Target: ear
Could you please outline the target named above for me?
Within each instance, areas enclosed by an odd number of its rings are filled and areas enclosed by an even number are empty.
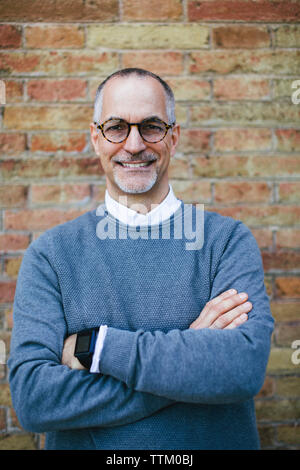
[[[173,127],[172,131],[172,135],[171,137],[172,141],[171,146],[171,151],[170,153],[172,157],[175,155],[176,149],[179,142],[180,134],[180,126],[181,125],[177,124]]]
[[[99,153],[98,143],[99,133],[96,127],[92,122],[90,125],[90,127],[91,141],[95,152],[97,156],[98,155],[99,157],[100,151]]]

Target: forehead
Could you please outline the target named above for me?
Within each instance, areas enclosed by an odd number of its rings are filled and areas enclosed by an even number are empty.
[[[162,85],[155,79],[151,77],[144,77],[130,76],[128,77],[116,77],[108,81],[105,86],[103,91],[102,118],[104,120],[113,116],[122,118],[132,122],[141,120],[150,116],[157,116],[164,120],[167,120],[166,105],[166,96]]]

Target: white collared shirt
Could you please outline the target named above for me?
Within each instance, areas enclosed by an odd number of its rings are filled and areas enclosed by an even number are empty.
[[[177,199],[170,184],[169,185],[169,192],[163,201],[159,204],[158,204],[146,214],[142,214],[121,204],[110,196],[107,189],[105,193],[105,203],[107,211],[114,217],[126,225],[135,226],[155,225],[161,223],[171,217],[172,214],[178,209],[181,204],[181,200]],[[101,325],[98,335],[93,356],[92,364],[90,370],[91,373],[100,373],[99,364],[101,352],[102,350],[107,329],[107,325]]]

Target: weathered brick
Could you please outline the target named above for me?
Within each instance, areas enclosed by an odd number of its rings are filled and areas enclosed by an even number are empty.
[[[0,450],[36,450],[36,446],[33,435],[31,434],[14,434],[6,436],[7,435],[5,435],[0,438]]]
[[[279,202],[290,202],[288,203],[300,202],[300,182],[285,182],[283,183],[279,183],[278,188],[278,198]]]
[[[287,444],[294,445],[292,444],[300,445],[300,426],[297,424],[291,425],[293,424],[289,425],[279,425],[277,429],[277,440],[280,442]]]
[[[263,182],[231,182],[224,181],[220,182],[215,182],[215,202],[223,204],[230,204],[248,202],[269,202],[271,193],[271,189],[267,183]]]
[[[271,308],[272,314],[275,320],[275,322],[291,322],[298,321],[299,319],[299,313],[300,303],[296,301],[291,302],[283,300],[279,301],[275,301],[271,302]]]
[[[172,180],[172,186],[177,197],[182,200],[186,203],[205,203],[211,201],[211,186],[210,182],[206,181],[192,181],[176,180]]]
[[[180,142],[179,140],[178,151],[185,153],[192,152],[196,152],[207,151],[210,147],[210,143],[211,131],[208,131],[200,129],[181,129]]]
[[[273,421],[276,415],[276,421],[284,420],[299,419],[300,415],[300,400],[290,399],[274,399],[272,400],[257,400],[255,403],[256,414],[258,421],[262,420],[267,421]]]
[[[276,348],[272,347],[271,350],[269,359],[267,367],[267,374],[295,374],[299,370],[299,366],[293,364],[291,359],[293,351],[290,347],[286,348]]]
[[[6,410],[4,409],[0,409],[0,432],[2,433],[6,431]]]
[[[26,179],[31,180],[36,178],[39,179],[42,177],[45,178],[55,177],[59,176],[61,167],[61,163],[58,159],[48,158],[31,159],[16,159],[4,160],[0,161],[0,173],[3,178],[8,181],[12,181],[20,179]]]
[[[189,177],[189,166],[187,158],[183,157],[175,157],[177,158],[172,158],[170,162],[169,170],[168,174],[170,179],[188,179]]]
[[[240,77],[228,78],[219,77],[214,80],[214,98],[218,100],[253,100],[264,99],[269,98],[270,94],[270,88],[268,79],[244,77]]]
[[[23,84],[21,81],[9,80],[5,80],[6,94],[6,104],[23,101]]]
[[[86,134],[78,132],[51,132],[47,133],[36,133],[32,135],[30,148],[32,152],[42,151],[43,152],[55,152],[59,151],[68,152],[83,152],[86,147]]]
[[[1,25],[0,26],[0,44],[2,49],[9,48],[18,48],[22,46],[22,28],[19,26],[12,25],[8,24],[3,24]]]
[[[17,257],[19,258],[9,258],[5,260],[4,265],[4,273],[8,278],[13,279],[17,279],[18,273],[21,265],[22,259],[22,257]]]
[[[16,154],[26,150],[26,135],[22,133],[0,133],[0,153],[3,154]]]
[[[15,281],[10,281],[6,282],[0,282],[0,303],[8,303],[13,302],[15,293],[16,283]],[[0,401],[2,404],[2,399],[1,384],[0,387]]]
[[[276,287],[276,289],[278,297],[295,298],[299,298],[300,296],[300,278],[290,276],[288,277],[277,277],[275,281]]]
[[[277,377],[276,380],[276,394],[280,397],[296,397],[299,395],[300,383],[300,378],[299,376],[297,377]]]
[[[141,20],[151,21],[152,20],[165,20],[169,21],[180,20],[182,16],[182,0],[166,0],[162,3],[161,0],[153,0],[150,2],[147,0],[140,0],[137,7],[136,0],[123,0],[123,20],[127,21],[134,20],[134,21]]]
[[[276,346],[291,346],[292,343],[296,340],[300,339],[300,319],[295,323],[280,323],[276,325],[275,330]]]
[[[258,428],[259,435],[261,447],[262,450],[272,447],[275,441],[275,427],[271,426],[261,425],[259,423]]]
[[[279,252],[263,252],[262,255],[264,268],[265,272],[276,270],[286,271],[300,269],[300,253],[291,252],[285,252],[281,251]]]
[[[173,78],[166,80],[172,89],[176,100],[192,101],[210,99],[210,83],[206,80],[196,79],[192,77],[184,78],[179,77],[177,78]]]
[[[264,229],[254,228],[251,230],[261,250],[262,249],[271,248],[273,244],[272,230],[268,229]]]
[[[253,151],[270,150],[272,145],[272,134],[270,129],[219,129],[215,132],[214,139],[214,144],[215,150],[220,151]]]
[[[263,386],[257,395],[257,398],[271,397],[274,395],[275,389],[275,382],[274,378],[266,376],[264,382]]]
[[[88,50],[80,51],[47,51],[40,52],[33,51],[23,52],[6,52],[0,53],[0,73],[4,76],[12,74],[16,76],[26,74],[38,75],[45,74],[50,76],[73,75],[109,74],[115,71],[118,66],[118,55],[114,52],[101,52]]]
[[[299,228],[298,230],[294,228],[292,229],[282,229],[277,231],[276,234],[276,244],[277,248],[281,249],[282,248],[300,248],[300,232]]]
[[[68,25],[59,25],[51,26],[53,25],[39,26],[36,25],[32,26],[26,26],[25,32],[26,48],[53,48],[57,49],[62,48],[80,48],[84,46],[84,31],[82,26]]]
[[[28,187],[19,185],[13,186],[4,186],[4,185],[0,187],[0,207],[9,207],[7,208],[16,207],[22,207],[26,204],[27,197]]]
[[[32,80],[28,81],[27,86],[27,94],[30,100],[43,101],[64,101],[83,100],[86,96],[86,81],[79,79],[51,80],[45,80]]]
[[[92,120],[92,115],[93,111],[92,106],[83,104],[81,105],[76,105],[66,104],[62,106],[55,106],[51,107],[45,106],[24,106],[20,107],[14,106],[6,106],[4,112],[4,126],[6,129],[21,130],[37,130],[41,129],[46,130],[54,130],[58,129],[65,130],[85,130],[89,129],[89,125]],[[23,119],[25,115],[27,119]]]
[[[273,93],[274,99],[283,98],[289,99],[290,104],[291,100],[292,94],[295,90],[292,86],[292,85],[295,80],[296,79],[290,79],[286,78],[278,79],[277,78],[273,80]]]
[[[226,155],[224,156],[193,156],[191,163],[192,172],[194,177],[210,177],[214,178],[233,177],[265,177],[269,178],[273,176],[294,176],[300,174],[300,162],[298,157],[277,157],[272,155],[270,156],[248,156]]]
[[[125,24],[111,25],[104,24],[100,26],[96,25],[87,26],[87,47],[93,48],[98,47],[104,47],[126,49],[133,49],[137,48],[142,49],[199,49],[208,47],[209,31],[207,26],[195,24],[170,24],[165,25],[135,24],[127,25]]]
[[[5,227],[8,230],[26,230],[43,231],[57,225],[74,219],[86,212],[87,209],[80,210],[76,209],[65,210],[53,209],[46,209],[26,210],[15,212],[6,211],[4,219]]]
[[[292,0],[279,1],[271,2],[268,0],[260,0],[258,5],[256,1],[233,0],[233,1],[222,0],[218,1],[209,1],[188,0],[188,17],[189,21],[222,20],[253,21],[264,22],[270,22],[299,21],[300,15],[300,5]]]
[[[265,26],[262,27],[238,25],[228,25],[224,26],[218,26],[213,28],[212,33],[213,43],[214,47],[219,48],[239,49],[244,48],[248,49],[255,48],[264,48],[270,46],[270,38],[268,30]]]
[[[190,53],[189,72],[198,74],[203,73],[216,73],[220,74],[241,73],[278,74],[276,75],[298,74],[300,51],[294,50],[253,50],[211,51],[204,51]]]
[[[296,129],[276,129],[275,133],[277,140],[276,150],[281,151],[300,151],[300,130]]]
[[[133,67],[139,67],[148,70],[152,71],[154,73],[161,75],[167,74],[168,75],[176,75],[182,73],[183,69],[183,53],[176,51],[170,51],[166,52],[162,51],[158,52],[147,52],[134,51],[130,52],[122,52],[122,65],[124,68]]]
[[[279,25],[281,26],[276,26],[274,29],[275,41],[275,46],[278,47],[299,47],[300,45],[300,29],[299,25]]]
[[[90,188],[89,184],[67,184],[59,185],[53,184],[55,185],[32,185],[31,192],[31,200],[33,204],[59,204],[77,202],[88,201],[90,194]]]
[[[95,0],[91,1],[75,0],[71,2],[62,2],[55,0],[25,0],[15,0],[13,3],[4,1],[0,1],[0,16],[3,21],[32,22],[63,22],[63,23],[75,21],[115,21],[119,16],[119,6],[117,0]]]
[[[91,186],[92,196],[93,199],[97,204],[101,202],[104,202],[105,198],[106,185],[105,183],[99,184],[94,184]]]
[[[278,125],[278,123],[296,127],[300,119],[300,107],[292,106],[288,103],[274,102],[236,102],[232,103],[226,102],[218,102],[214,103],[207,103],[190,106],[190,120],[192,125],[217,126],[229,127],[233,125],[246,127],[257,127],[262,125],[265,127],[270,127]]]
[[[0,251],[6,251],[4,252],[13,251],[25,250],[28,246],[30,242],[29,236],[28,235],[1,233],[0,236]]]

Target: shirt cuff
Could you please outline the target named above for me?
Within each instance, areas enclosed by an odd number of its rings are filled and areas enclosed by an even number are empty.
[[[106,334],[107,329],[107,325],[102,325],[99,329],[98,337],[97,338],[91,366],[90,371],[92,373],[98,373],[100,372],[99,367],[100,358]]]

